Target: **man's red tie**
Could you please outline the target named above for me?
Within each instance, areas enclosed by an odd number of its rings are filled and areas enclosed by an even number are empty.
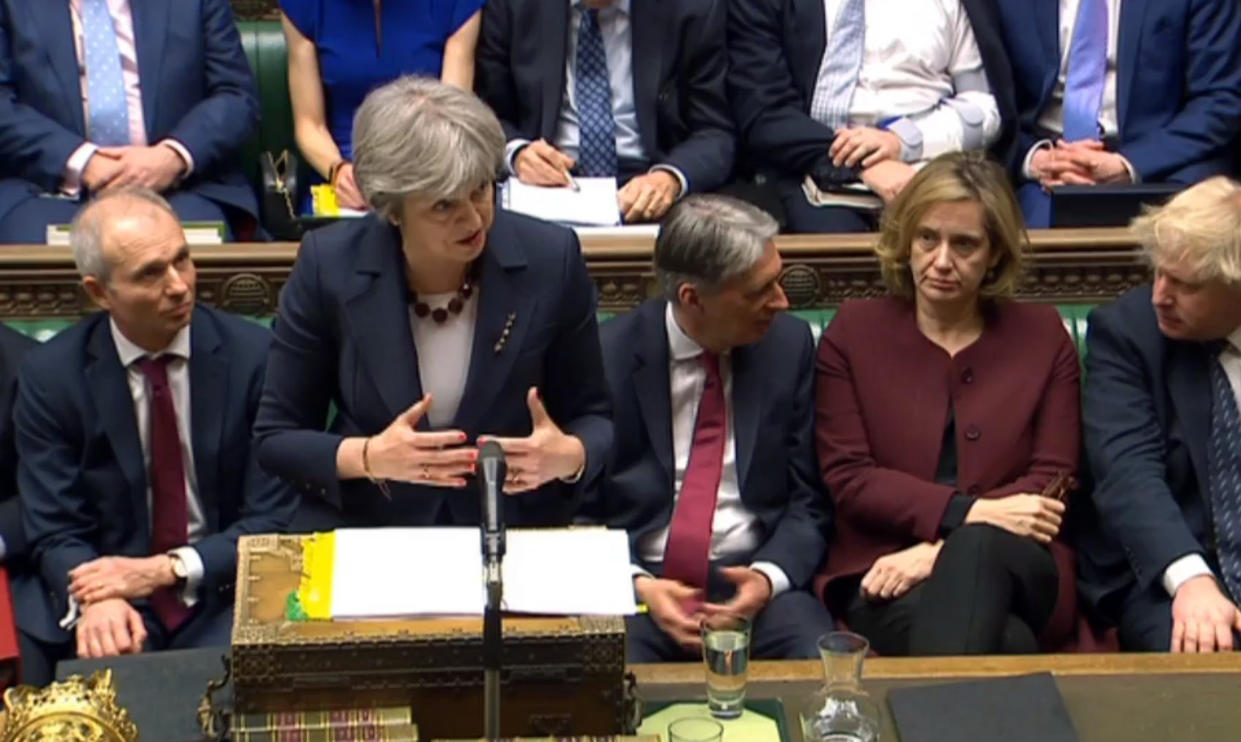
[[[705,351],[700,358],[707,375],[698,407],[688,464],[671,521],[664,555],[663,576],[699,588],[707,588],[709,555],[717,495],[721,479],[726,437],[725,395],[719,368],[719,355]]]
[[[149,391],[149,439],[150,453],[149,482],[151,489],[151,554],[163,554],[188,543],[188,510],[184,471],[176,412],[168,380],[167,367],[174,357],[166,354],[156,359],[144,358],[136,362],[147,380]],[[182,625],[190,613],[175,587],[159,589],[149,597],[150,605],[163,625],[170,631],[174,631]]]

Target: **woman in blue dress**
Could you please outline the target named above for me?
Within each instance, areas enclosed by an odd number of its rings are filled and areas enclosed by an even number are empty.
[[[473,88],[474,57],[483,0],[280,0],[282,23],[288,46],[289,82],[296,142],[304,158],[323,181],[334,185],[339,206],[355,209],[367,208],[353,176],[351,131],[354,112],[370,90],[406,74],[427,75],[469,91]]]

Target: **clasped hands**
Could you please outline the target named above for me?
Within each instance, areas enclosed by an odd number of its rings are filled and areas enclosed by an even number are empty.
[[[1035,494],[1022,493],[996,498],[979,498],[973,503],[964,520],[966,524],[989,524],[1025,538],[1030,538],[1041,544],[1048,544],[1057,536],[1062,525],[1066,507],[1064,503],[1056,499]],[[900,598],[915,586],[929,577],[943,545],[942,540],[932,543],[924,542],[881,557],[874,562],[861,581],[860,590],[867,599],[873,601],[885,601]]]
[[[1059,140],[1052,146],[1038,149],[1030,160],[1031,175],[1046,189],[1064,185],[1091,185],[1128,183],[1133,180],[1123,157],[1118,154],[1106,151],[1102,142],[1095,140],[1083,140],[1072,142]]]
[[[444,487],[461,488],[467,485],[466,477],[475,473],[479,452],[477,447],[467,445],[468,436],[461,430],[422,432],[415,429],[432,405],[432,395],[426,395],[398,417],[382,432],[369,440],[366,458],[370,475],[377,479]],[[531,435],[524,437],[478,436],[478,446],[490,440],[498,443],[505,452],[507,469],[504,493],[515,494],[532,490],[554,479],[568,479],[581,471],[585,462],[585,449],[579,438],[564,433],[547,413],[536,387],[531,387],[526,397],[533,425]]]
[[[89,159],[82,173],[82,182],[92,193],[125,186],[140,186],[159,192],[167,190],[185,173],[187,166],[181,156],[169,145],[159,143],[149,146],[99,147]]]
[[[735,593],[729,601],[721,604],[702,602],[703,591],[678,581],[641,575],[635,578],[634,586],[640,602],[644,603],[656,624],[669,636],[687,651],[699,651],[701,647],[700,627],[703,619],[708,616],[718,614],[740,615],[751,619],[766,606],[772,597],[772,587],[768,578],[760,571],[745,567],[731,567],[719,569],[719,574],[735,586]]]
[[[148,635],[140,613],[129,602],[146,598],[159,589],[174,586],[177,582],[169,555],[159,554],[140,558],[110,556],[98,558],[80,565],[69,572],[69,593],[80,605],[81,617],[75,629],[77,656],[84,658],[95,658],[140,653]]]
[[[630,223],[655,221],[661,218],[681,194],[681,183],[675,175],[665,170],[654,170],[645,174],[633,177],[617,192],[618,206],[625,222]],[[563,187],[571,184],[570,172],[576,164],[575,160],[561,152],[544,140],[540,139],[525,145],[514,158],[514,170],[519,180],[524,183],[548,187]]]

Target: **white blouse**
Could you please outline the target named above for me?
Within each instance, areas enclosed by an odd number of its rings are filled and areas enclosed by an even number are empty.
[[[430,394],[434,397],[427,418],[432,428],[438,429],[450,426],[461,403],[470,366],[477,314],[478,296],[476,291],[465,303],[461,314],[451,314],[442,325],[428,317],[420,318],[415,315],[412,304],[409,309],[410,324],[417,354],[421,387],[424,394]],[[457,292],[420,295],[419,299],[434,308],[446,306]]]

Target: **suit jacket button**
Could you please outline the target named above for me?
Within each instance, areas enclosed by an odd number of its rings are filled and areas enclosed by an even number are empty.
[[[981,436],[981,432],[976,425],[969,425],[965,431],[965,438],[969,441],[977,441]]]
[[[968,367],[962,370],[961,377],[962,383],[969,384],[973,382],[974,378],[972,368]]]

